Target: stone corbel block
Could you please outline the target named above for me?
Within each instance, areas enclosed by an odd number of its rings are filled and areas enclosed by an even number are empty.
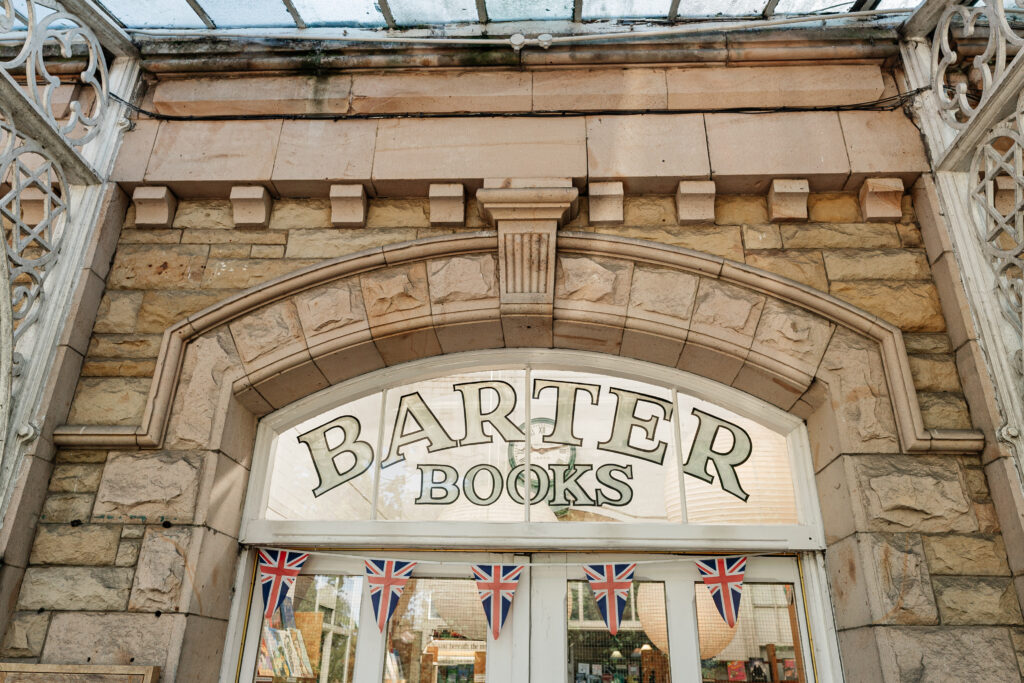
[[[868,222],[890,222],[899,221],[903,214],[901,201],[904,191],[904,186],[901,178],[896,177],[892,178],[869,178],[865,180],[860,190],[859,195],[863,219]]]
[[[676,216],[678,224],[690,224],[713,223],[715,219],[715,205],[716,187],[714,181],[680,181],[677,187],[676,198]]]
[[[136,209],[136,218],[135,222],[137,228],[170,228],[173,222],[177,204],[177,199],[167,186],[140,186],[133,191],[133,202]]]
[[[591,225],[617,225],[624,222],[624,187],[622,182],[591,182],[588,187],[589,201],[589,216]]]
[[[771,222],[799,222],[808,220],[808,207],[809,181],[805,179],[773,179],[768,195],[768,202],[769,218]]]
[[[272,200],[267,189],[261,186],[234,186],[230,192],[234,225],[236,228],[249,229],[255,229],[266,228],[269,224],[272,204]]]
[[[331,185],[329,194],[331,202],[331,222],[336,227],[363,227],[366,221],[367,207],[367,199],[365,188],[360,183],[350,185]]]
[[[21,219],[26,225],[35,226],[41,223],[45,216],[45,209],[46,197],[44,192],[36,187],[29,186],[21,190],[19,200],[21,211]]]
[[[464,186],[460,184],[430,184],[429,189],[429,217],[431,226],[461,226],[465,224],[465,201]]]

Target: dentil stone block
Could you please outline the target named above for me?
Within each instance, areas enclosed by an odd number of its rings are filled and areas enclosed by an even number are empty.
[[[772,222],[799,222],[808,220],[808,205],[809,183],[806,179],[774,179],[769,190],[768,197],[769,217]]]
[[[460,226],[465,224],[465,196],[463,184],[453,183],[455,184],[430,184],[429,189],[429,217],[431,226]]]
[[[336,227],[361,227],[365,225],[367,210],[367,200],[365,189],[362,185],[332,185],[330,189],[331,211],[331,222]]]
[[[622,182],[593,182],[588,185],[590,222],[594,225],[612,225],[621,224],[624,219],[624,190]]]
[[[676,214],[677,220],[680,224],[709,223],[715,221],[715,199],[716,187],[714,181],[680,181],[677,187],[676,198]]]
[[[899,178],[869,178],[864,181],[859,194],[863,218],[869,222],[898,222],[902,217],[902,197],[904,189],[903,179]]]
[[[133,201],[136,211],[135,223],[137,228],[170,228],[173,222],[177,205],[177,199],[167,186],[139,186],[133,193]]]
[[[271,212],[272,200],[266,188],[259,186],[234,186],[230,192],[234,228],[255,229],[268,227]]]

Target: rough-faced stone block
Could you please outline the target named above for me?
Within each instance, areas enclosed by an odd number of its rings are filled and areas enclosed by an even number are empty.
[[[950,534],[948,535],[929,535],[924,537],[924,547],[931,575],[972,575],[1007,576],[1010,572],[1002,538]]]
[[[667,70],[668,107],[672,109],[711,110],[751,107],[818,107],[860,103],[874,100],[882,95],[884,85],[880,68],[875,65],[832,65],[817,64],[813,66],[790,66],[722,67],[718,66],[671,69]]]
[[[229,323],[229,329],[240,359],[248,366],[258,367],[279,358],[299,352],[305,348],[302,329],[294,304],[288,299],[266,307]],[[229,356],[220,363],[229,363]]]
[[[332,184],[350,183],[369,185],[377,134],[377,122],[368,120],[347,120],[337,121],[315,120],[293,120],[283,122],[277,156],[274,161],[271,180],[279,195],[283,197],[327,197]],[[272,220],[271,229],[276,228]]]
[[[714,181],[680,181],[677,186],[675,198],[676,210],[676,219],[679,224],[711,223],[716,221],[716,187]]]
[[[143,539],[134,578],[128,609],[132,611],[175,611],[179,608],[181,588],[185,579],[186,567],[193,530],[187,527],[170,528],[150,527]]]
[[[846,182],[850,168],[838,116],[835,112],[787,112],[766,114],[705,114],[712,175],[719,192],[765,194],[772,180],[778,178],[803,178],[808,180],[810,190],[816,192],[841,190]]]
[[[828,281],[821,253],[816,251],[779,250],[781,251],[763,251],[747,254],[745,260],[748,265],[783,276],[822,291],[828,291]]]
[[[826,251],[823,255],[829,280],[930,280],[931,273],[924,252],[904,249],[894,250],[874,250]]]
[[[781,362],[801,372],[811,375],[815,373],[834,330],[835,326],[827,320],[809,313],[805,310],[775,299],[769,299],[764,306],[754,337],[751,351]]]
[[[931,282],[911,281],[837,281],[830,284],[829,293],[838,298],[879,317],[907,332],[943,332],[946,328],[935,286]]]
[[[233,186],[241,184],[265,184],[270,183],[282,127],[281,120],[244,121],[162,121],[144,179],[148,184],[169,186],[178,197],[194,197],[223,198]]]
[[[774,223],[785,222],[801,222],[808,220],[808,205],[809,183],[804,179],[773,179],[768,194],[769,219]]]
[[[361,227],[366,224],[367,200],[365,189],[362,185],[331,185],[329,190],[331,205],[331,223],[336,227]]]
[[[934,582],[936,598],[943,624],[972,625],[987,625],[1004,624],[1019,625],[1023,622],[1021,611],[1013,584],[1008,577],[992,578],[972,577],[937,577]]]
[[[10,621],[0,649],[0,657],[38,657],[43,648],[51,615],[46,613],[22,612],[14,615]]]
[[[626,192],[633,194],[669,193],[675,190],[679,179],[707,179],[711,172],[704,144],[705,139],[703,117],[698,114],[674,115],[598,116],[586,117],[588,172],[591,181],[622,181]]]
[[[67,420],[69,424],[96,424],[137,425],[141,421],[149,391],[151,380],[147,378],[127,377],[83,377],[78,384]]]
[[[691,329],[712,338],[724,341],[745,349],[750,346],[766,300],[763,295],[729,284],[710,279],[702,279],[696,298],[695,308],[691,323]]]
[[[26,570],[17,607],[24,610],[95,610],[122,611],[127,606],[133,572],[132,568],[104,567],[31,567]]]
[[[268,227],[271,212],[272,200],[266,188],[261,186],[234,186],[230,192],[230,197],[234,227],[241,229],[258,229]]]
[[[479,188],[483,178],[521,178],[568,177],[579,181],[587,176],[587,142],[586,123],[580,118],[479,117],[475,118],[400,119],[379,121],[373,168],[373,184],[378,194],[386,196],[425,195],[430,183],[463,183],[471,193]]]
[[[209,247],[205,245],[172,245],[128,244],[119,247],[108,279],[108,287],[112,289],[172,289],[179,290],[199,288],[204,275]]]
[[[353,76],[352,93],[352,110],[358,113],[394,113],[495,112],[529,111],[531,107],[531,74],[527,72],[478,70],[462,71],[437,71],[421,70],[413,73],[403,72],[364,74],[357,73]]]
[[[866,178],[859,191],[861,210],[864,220],[870,222],[892,222],[899,221],[902,216],[902,198],[904,190],[904,181],[900,178]]]
[[[591,182],[588,186],[590,223],[594,225],[614,225],[621,224],[624,219],[624,209],[623,205],[624,191],[622,182]]]
[[[977,521],[964,489],[961,471],[956,461],[940,456],[858,456],[852,460],[855,483],[855,498],[859,503],[857,518],[862,528],[880,531],[934,533],[960,533],[977,531]]]
[[[201,460],[199,454],[174,452],[140,453],[111,453],[103,473],[93,513],[93,520],[127,521],[155,523],[164,521],[187,523],[193,520],[199,480]]]
[[[40,514],[40,521],[51,523],[68,523],[76,520],[83,521],[90,518],[94,500],[94,496],[87,494],[60,494],[52,493],[47,496]]]
[[[915,681],[921,683],[942,683],[950,681],[1012,681],[1020,677],[1009,631],[1005,628],[960,628],[943,626],[939,627],[896,627],[879,629],[876,639],[882,665],[882,678],[872,680],[897,681]],[[957,657],[953,653],[984,652],[983,656]]]
[[[856,190],[866,177],[877,176],[900,177],[906,186],[911,186],[921,174],[930,171],[920,132],[908,116],[900,108],[893,111],[839,111],[838,115],[842,128],[843,137],[840,144],[844,144],[850,161],[851,174],[845,190]]]
[[[182,369],[182,376],[189,379],[176,391],[165,441],[167,447],[176,449],[209,448],[222,411],[226,403],[225,394],[229,391],[239,359],[229,333],[222,329],[215,334],[211,334],[195,340],[189,345]]]
[[[465,224],[465,196],[464,187],[460,184],[431,184],[428,191],[429,201],[430,225],[435,226],[460,226]]]
[[[114,563],[120,538],[120,527],[113,525],[86,525],[74,527],[69,525],[54,525],[46,524],[38,527],[30,558],[31,564],[62,565],[109,565]]]
[[[169,651],[173,648],[174,635],[183,629],[186,620],[183,616],[165,615],[157,617],[152,614],[94,614],[79,612],[56,613],[51,622],[42,656],[43,661],[54,663],[79,663],[87,661],[96,664],[127,664],[165,666]],[[161,672],[163,679],[174,680],[175,671],[164,668]]]
[[[133,202],[135,209],[135,227],[140,228],[169,228],[174,221],[177,199],[167,186],[139,186],[133,192]]]

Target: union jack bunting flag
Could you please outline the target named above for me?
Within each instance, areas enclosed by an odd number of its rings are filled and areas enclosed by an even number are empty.
[[[520,565],[473,565],[472,570],[475,577],[479,593],[485,613],[493,638],[498,639],[500,630],[508,615],[524,567]]]
[[[740,605],[742,585],[746,564],[747,557],[726,557],[697,560],[696,565],[704,581],[719,612],[730,628],[735,627]]]
[[[365,561],[367,579],[370,589],[370,595],[371,603],[379,629],[383,633],[387,623],[396,608],[404,588],[412,573],[417,563],[391,560],[375,560],[371,559]]]
[[[304,563],[309,557],[309,553],[263,549],[258,549],[258,564],[261,585],[265,606],[265,617],[268,621],[272,618],[273,614],[285,599],[289,590],[294,583]]]
[[[631,564],[611,564],[583,565],[584,572],[587,577],[599,608],[611,635],[617,634],[628,597],[637,563]]]

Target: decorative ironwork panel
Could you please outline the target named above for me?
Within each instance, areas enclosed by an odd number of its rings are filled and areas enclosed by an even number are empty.
[[[999,302],[1003,315],[1015,331],[1015,348],[1010,350],[1015,368],[1019,374],[1023,374],[1021,341],[1024,337],[1024,219],[1024,118],[1024,94],[1019,97],[1015,114],[993,129],[982,145],[976,150],[971,167],[971,202],[972,214],[981,248],[997,276]]]
[[[984,103],[998,87],[1012,62],[1011,53],[1015,54],[1024,44],[1024,36],[1009,24],[1002,0],[985,0],[983,4],[973,7],[952,2],[939,19],[932,41],[932,58],[931,83],[943,120],[957,130],[965,128]],[[987,42],[983,51],[972,59],[964,59],[957,49],[956,29],[964,39],[987,34]],[[1018,7],[1024,8],[1024,0],[1014,0]]]

